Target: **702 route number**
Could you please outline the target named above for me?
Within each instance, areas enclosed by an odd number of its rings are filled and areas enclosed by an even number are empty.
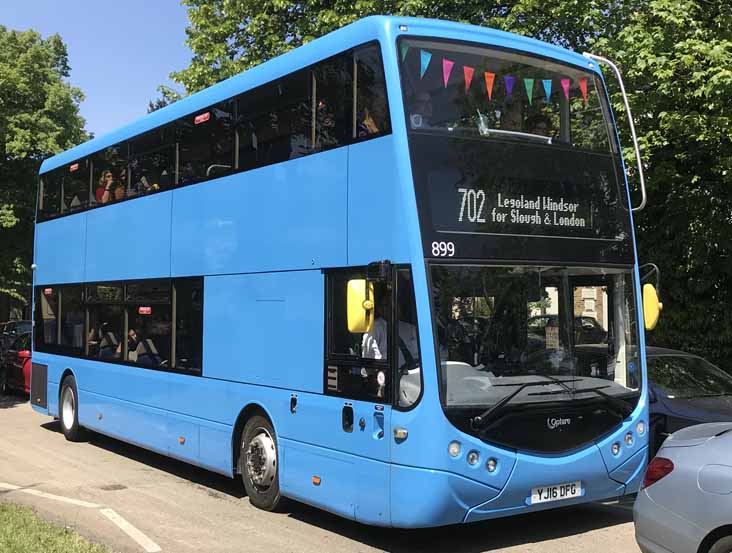
[[[453,242],[435,241],[431,243],[432,251],[432,255],[436,257],[453,257],[455,254],[455,246]]]

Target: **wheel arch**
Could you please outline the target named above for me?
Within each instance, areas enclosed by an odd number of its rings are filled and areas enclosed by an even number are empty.
[[[261,415],[268,419],[268,420],[278,436],[277,428],[273,418],[270,413],[262,404],[255,402],[251,402],[241,410],[237,418],[232,435],[231,448],[232,446],[232,474],[236,475],[240,474],[239,465],[241,437],[245,426],[248,420],[255,415]]]
[[[728,524],[715,529],[706,536],[702,541],[698,549],[698,553],[708,553],[711,547],[720,539],[728,536],[732,536],[732,524]]]

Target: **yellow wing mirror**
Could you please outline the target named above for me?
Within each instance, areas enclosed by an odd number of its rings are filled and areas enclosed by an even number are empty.
[[[647,330],[653,330],[656,326],[663,308],[663,304],[659,301],[658,294],[655,287],[649,283],[643,284],[643,308],[645,328]]]
[[[348,281],[347,288],[347,323],[349,332],[354,333],[363,333],[368,332],[372,329],[374,318],[374,284],[364,279],[354,279]]]

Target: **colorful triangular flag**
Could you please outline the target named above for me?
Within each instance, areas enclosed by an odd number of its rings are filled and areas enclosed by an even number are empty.
[[[549,103],[551,100],[552,84],[552,80],[550,79],[543,79],[542,82],[545,93],[546,98],[546,102]]]
[[[495,74],[491,72],[485,72],[484,74],[486,86],[488,96],[492,101],[492,92],[495,78]]]
[[[402,61],[404,61],[406,57],[408,51],[410,47],[407,43],[402,42],[400,47],[401,51],[401,57]]]
[[[474,67],[464,66],[463,69],[464,73],[465,85],[465,89],[466,93],[469,90],[472,80],[474,72]]]
[[[447,59],[443,59],[442,63],[443,75],[443,79],[444,87],[447,87],[448,82],[454,63],[453,61]]]
[[[512,95],[512,93],[516,78],[515,76],[507,75],[504,77],[504,81],[506,90],[506,96],[508,97]]]
[[[420,50],[420,78],[424,78],[423,77],[428,67],[431,60],[432,54],[425,50]]]
[[[530,105],[532,105],[533,101],[533,95],[534,79],[532,78],[525,78],[523,79],[528,99]]]
[[[567,78],[563,78],[565,79],[561,79],[561,85],[564,92],[565,97],[568,101],[569,95],[571,83],[571,80]]]
[[[578,81],[584,102],[586,105],[588,102],[588,79],[585,77],[581,77]]]

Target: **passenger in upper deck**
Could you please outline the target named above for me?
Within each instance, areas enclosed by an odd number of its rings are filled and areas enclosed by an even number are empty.
[[[412,129],[423,128],[430,128],[431,119],[433,115],[432,98],[428,92],[424,91],[421,91],[416,93],[414,100],[410,108],[409,118]]]
[[[117,202],[126,198],[126,191],[125,187],[122,183],[118,183],[116,187],[114,189],[114,196],[113,201]]]
[[[114,185],[114,178],[112,172],[109,170],[104,170],[99,180],[99,185],[95,191],[95,197],[97,204],[107,204],[112,198],[112,192]]]

